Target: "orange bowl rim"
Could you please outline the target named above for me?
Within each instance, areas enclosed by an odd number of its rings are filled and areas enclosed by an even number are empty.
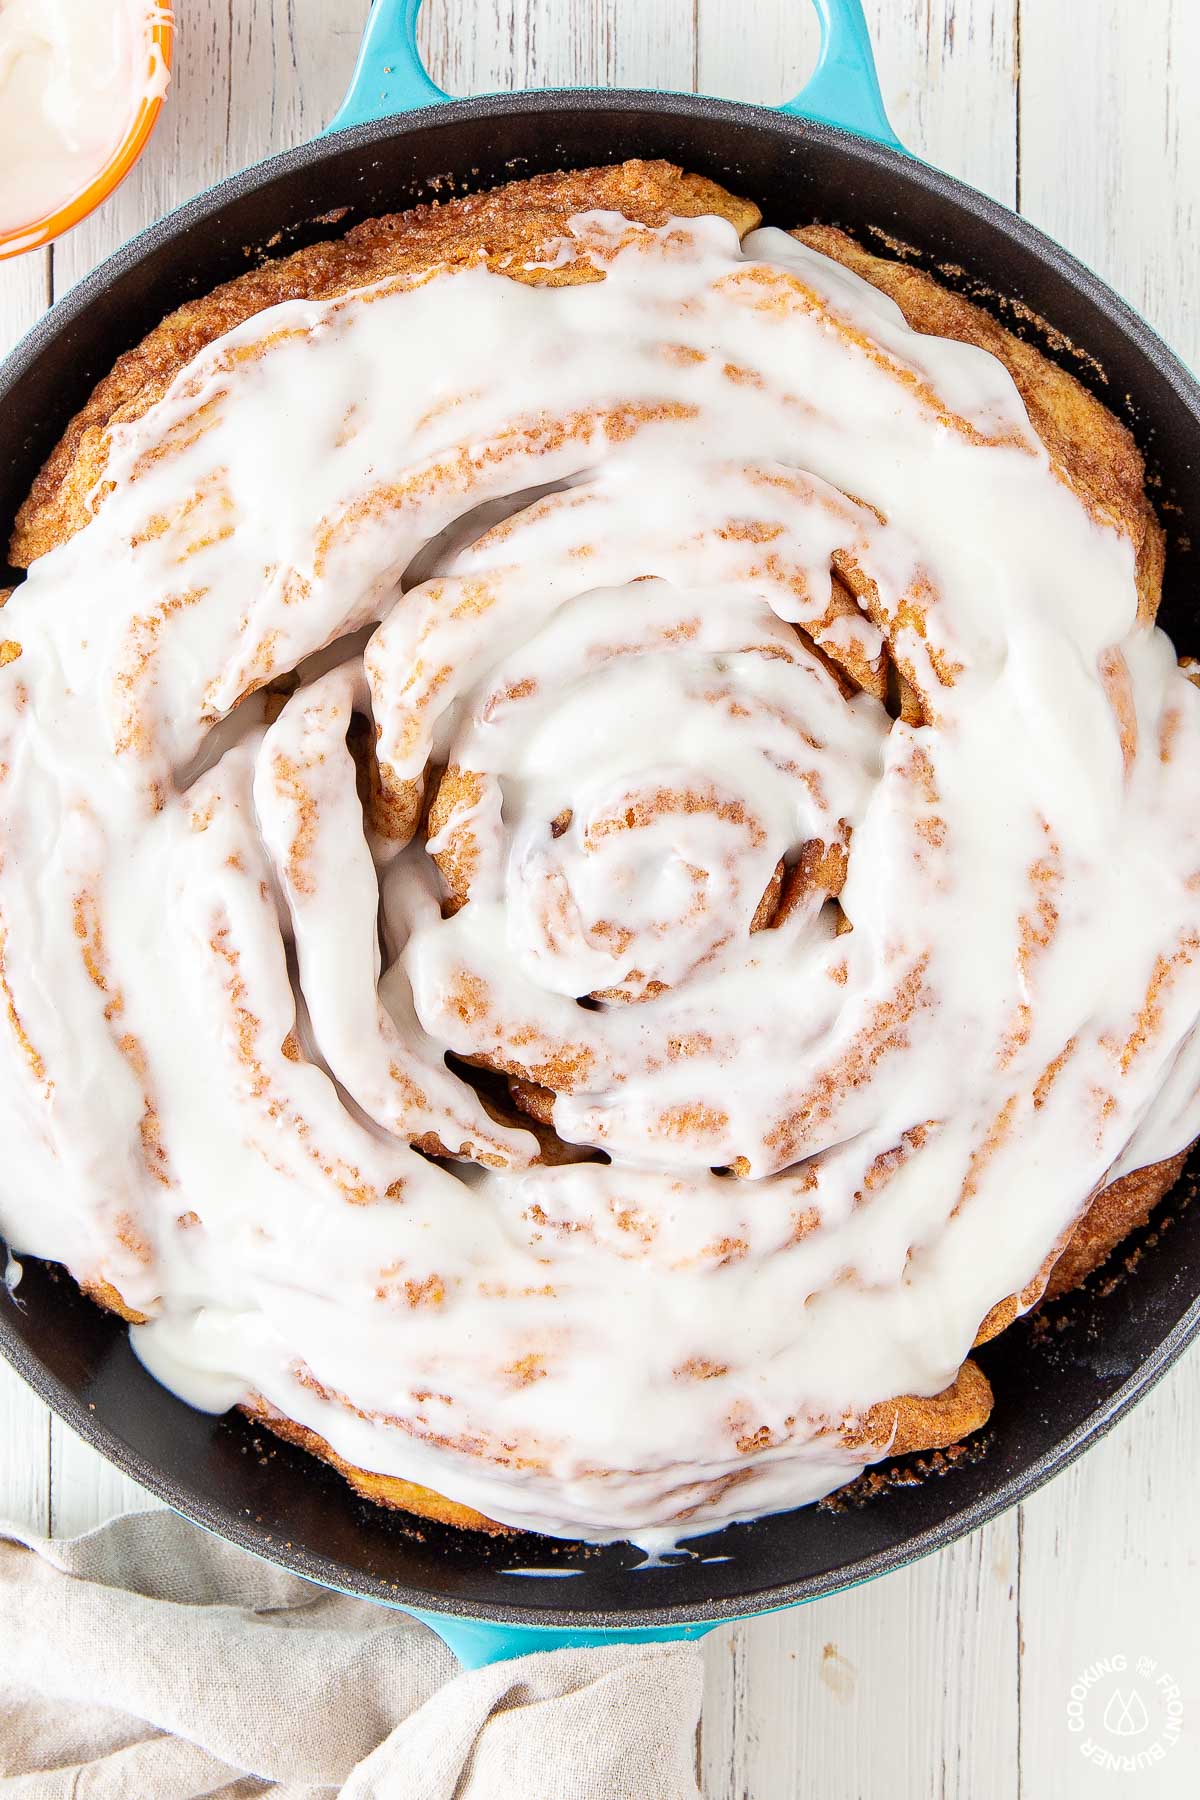
[[[50,214],[0,234],[0,260],[42,248],[83,220],[112,193],[133,167],[148,142],[162,108],[165,94],[142,98],[129,130],[104,166],[80,192]],[[171,11],[164,11],[149,21],[149,45],[156,47],[168,75],[172,69],[174,26]]]

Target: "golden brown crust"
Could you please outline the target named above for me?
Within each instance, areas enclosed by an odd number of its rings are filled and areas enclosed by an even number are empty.
[[[1055,467],[1097,519],[1116,526],[1130,538],[1136,552],[1140,615],[1147,624],[1155,618],[1161,592],[1165,539],[1145,492],[1145,471],[1142,457],[1126,427],[1070,373],[999,324],[989,313],[939,284],[934,278],[909,264],[872,255],[846,233],[832,226],[813,225],[792,233],[800,240],[842,264],[895,301],[910,326],[919,332],[973,344],[994,354],[1009,370],[1033,425]]]
[[[1176,1156],[1128,1174],[1101,1191],[1078,1222],[1064,1250],[1052,1269],[1043,1298],[1055,1299],[1079,1286],[1082,1281],[1103,1263],[1130,1232],[1146,1223],[1152,1210],[1178,1181],[1187,1158],[1187,1149]]]
[[[870,1431],[888,1430],[894,1415],[894,1434],[887,1453],[898,1456],[920,1451],[944,1448],[959,1441],[985,1425],[992,1409],[993,1393],[986,1376],[974,1361],[967,1359],[961,1366],[954,1382],[940,1393],[929,1397],[907,1395],[872,1407],[867,1414],[867,1426]]]
[[[106,1280],[96,1279],[80,1283],[82,1291],[98,1305],[117,1314],[128,1323],[140,1324],[147,1322],[147,1315],[130,1308],[116,1288]]]
[[[1068,1235],[1062,1250],[1051,1256],[1020,1296],[1012,1295],[996,1303],[982,1321],[972,1347],[978,1347],[1001,1333],[1021,1312],[1045,1300],[1054,1300],[1073,1290],[1102,1265],[1129,1234],[1146,1223],[1154,1207],[1164,1198],[1180,1177],[1189,1152],[1185,1150],[1174,1157],[1134,1171],[1098,1192]]]
[[[995,1338],[1014,1321],[1020,1310],[1019,1296],[1011,1295],[996,1303],[985,1316],[976,1334],[972,1347],[977,1348]]]
[[[509,1529],[470,1507],[456,1503],[421,1485],[361,1469],[340,1458],[319,1434],[289,1419],[256,1395],[238,1408],[252,1421],[269,1429],[278,1437],[309,1452],[333,1466],[361,1496],[379,1505],[464,1529],[478,1530],[491,1535],[509,1535]]]
[[[110,424],[141,417],[163,394],[176,374],[212,341],[267,307],[292,299],[325,300],[395,274],[481,261],[515,280],[534,285],[560,286],[598,278],[589,262],[535,270],[524,267],[563,234],[566,221],[574,214],[593,209],[618,211],[634,221],[657,227],[673,216],[721,215],[744,233],[759,222],[759,210],[703,177],[687,174],[667,162],[630,161],[619,165],[540,176],[483,193],[366,221],[340,239],[322,242],[282,259],[263,264],[172,313],[136,347],[123,355],[73,420],[40,473],[16,520],[10,546],[11,561],[21,568],[74,534],[87,520],[86,496],[100,479],[107,459],[106,430]]]

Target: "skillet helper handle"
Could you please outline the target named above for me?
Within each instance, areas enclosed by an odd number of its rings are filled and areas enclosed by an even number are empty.
[[[327,129],[329,133],[446,101],[450,97],[434,84],[424,67],[417,44],[416,28],[422,0],[373,0],[347,94]]]
[[[781,107],[784,112],[843,129],[896,149],[903,150],[890,125],[882,99],[861,0],[812,0],[820,23],[820,47],[816,68],[802,92]],[[434,105],[449,98],[430,78],[421,59],[415,33],[422,0],[373,0],[357,61],[345,99],[327,130],[334,131]]]
[[[575,1649],[699,1639],[716,1627],[713,1621],[660,1627],[598,1630],[576,1627],[543,1627],[493,1620],[469,1619],[412,1608],[403,1609],[435,1631],[465,1669],[474,1669],[533,1653],[569,1648]]]
[[[820,45],[816,67],[800,94],[780,107],[783,112],[842,129],[895,149],[904,151],[889,122],[880,90],[870,38],[860,0],[812,0],[820,23]]]

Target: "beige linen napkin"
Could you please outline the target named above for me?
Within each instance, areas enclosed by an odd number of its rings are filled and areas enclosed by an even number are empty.
[[[129,1514],[77,1539],[52,1541],[0,1524],[0,1796],[10,1800],[237,1800],[262,1795],[288,1800],[696,1800],[695,1741],[701,1694],[701,1663],[695,1645],[671,1643],[548,1652],[464,1673],[434,1633],[402,1613],[321,1589],[218,1541],[170,1512]]]

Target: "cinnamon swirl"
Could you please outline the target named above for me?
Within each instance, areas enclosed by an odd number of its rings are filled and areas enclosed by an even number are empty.
[[[1072,377],[922,273],[872,256],[832,228],[760,229],[754,207],[668,165],[634,164],[538,179],[362,226],[185,305],[118,363],[65,434],[16,522],[11,555],[29,573],[4,606],[0,682],[0,1223],[16,1250],[60,1260],[98,1301],[121,1312],[150,1371],[201,1406],[242,1408],[338,1466],[369,1497],[462,1524],[653,1543],[820,1497],[885,1453],[952,1443],[986,1419],[992,1396],[969,1350],[1090,1268],[1171,1183],[1200,1120],[1200,696],[1155,624],[1164,548],[1130,436]]]

